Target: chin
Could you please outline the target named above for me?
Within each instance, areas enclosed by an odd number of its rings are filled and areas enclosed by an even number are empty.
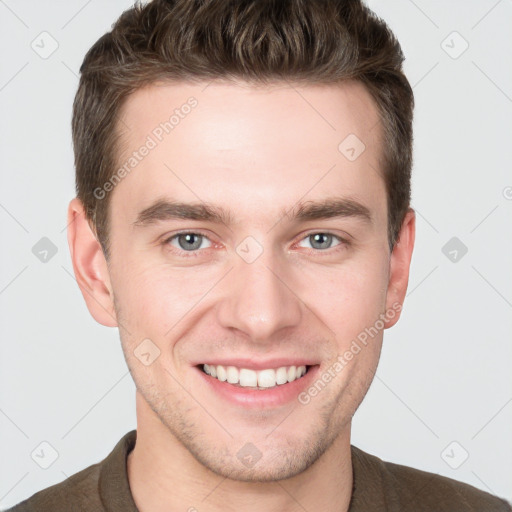
[[[333,440],[329,439],[326,435],[316,432],[307,438],[290,441],[286,435],[276,436],[274,440],[265,439],[255,440],[254,444],[249,441],[239,441],[235,439],[226,442],[225,447],[220,447],[218,440],[212,440],[211,447],[207,447],[203,437],[202,442],[190,442],[185,445],[188,450],[201,465],[221,477],[240,482],[272,482],[289,479],[305,471],[317,461],[331,445]]]

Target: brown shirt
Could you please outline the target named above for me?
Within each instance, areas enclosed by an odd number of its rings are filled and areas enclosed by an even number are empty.
[[[384,461],[351,445],[353,469],[353,488],[349,512],[396,512],[400,511],[431,512],[512,512],[512,507],[504,500],[464,483],[439,475]],[[132,430],[122,437],[109,455],[99,463],[90,466],[59,483],[42,490],[5,512],[138,512],[131,494],[127,474],[127,455],[135,446],[136,430]]]

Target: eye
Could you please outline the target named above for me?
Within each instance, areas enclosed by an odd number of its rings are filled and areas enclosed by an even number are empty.
[[[164,246],[170,245],[171,252],[186,257],[192,257],[199,256],[201,252],[199,249],[211,248],[211,243],[206,235],[198,232],[179,232],[167,238],[162,242]],[[349,241],[341,237],[328,232],[314,232],[302,238],[300,242],[311,240],[312,250],[314,253],[327,252],[333,248],[332,243],[335,238],[340,242],[334,246],[334,251],[341,250],[346,246],[350,245]],[[206,247],[202,246],[204,241],[208,241],[210,245]],[[186,255],[183,253],[190,253]]]
[[[339,245],[348,244],[348,241],[338,236],[331,233],[325,232],[318,232],[314,233],[311,233],[301,240],[304,241],[310,241],[313,249],[320,251],[325,251],[332,248],[333,239],[337,239],[341,242],[333,247],[337,247]]]
[[[202,242],[209,239],[204,235],[199,233],[191,232],[183,232],[174,235],[165,240],[165,244],[170,244],[174,248],[187,252],[194,252],[199,249],[203,248]],[[177,242],[177,246],[171,242]]]

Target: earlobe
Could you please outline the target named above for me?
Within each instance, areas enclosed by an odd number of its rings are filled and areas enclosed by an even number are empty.
[[[95,320],[100,324],[111,327],[117,327],[117,323],[114,306],[113,295],[108,268],[102,249],[85,215],[83,204],[78,198],[74,198],[69,204],[67,221],[68,225],[67,237],[75,276],[89,311]]]
[[[396,243],[390,258],[390,269],[386,300],[386,312],[397,312],[392,315],[386,315],[385,328],[390,328],[397,322],[400,316],[408,285],[410,265],[415,241],[415,212],[411,207],[406,214],[402,223],[398,242]]]

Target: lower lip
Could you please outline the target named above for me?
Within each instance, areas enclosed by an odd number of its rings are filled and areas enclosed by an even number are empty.
[[[195,369],[206,384],[217,394],[234,405],[255,408],[270,408],[285,405],[293,401],[298,401],[299,394],[309,387],[319,369],[319,365],[315,365],[310,367],[306,374],[293,382],[280,385],[264,390],[246,388],[233,385],[225,381],[223,382],[203,372],[199,367],[195,367]]]

